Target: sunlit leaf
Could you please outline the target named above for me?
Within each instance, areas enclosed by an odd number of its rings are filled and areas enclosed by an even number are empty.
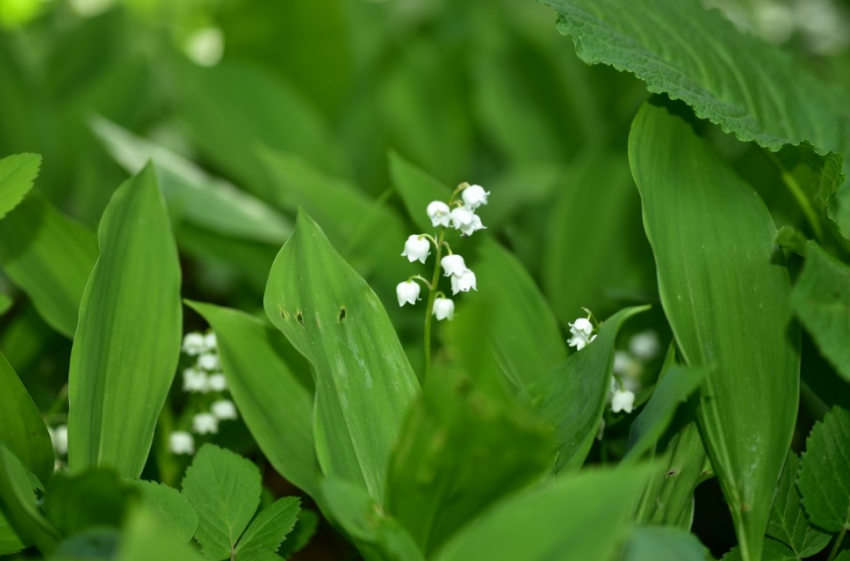
[[[296,497],[286,497],[277,500],[270,506],[262,510],[250,524],[239,541],[235,549],[235,558],[238,560],[251,558],[265,552],[273,553],[277,551],[281,544],[294,527],[300,508],[300,499]]]
[[[31,188],[38,174],[41,163],[41,156],[34,154],[17,154],[0,159],[0,219],[17,206]]]
[[[147,506],[149,511],[157,515],[163,524],[172,530],[175,535],[184,543],[190,541],[194,535],[198,525],[198,516],[188,499],[176,489],[154,481],[135,481],[134,486],[141,492],[142,500]]]

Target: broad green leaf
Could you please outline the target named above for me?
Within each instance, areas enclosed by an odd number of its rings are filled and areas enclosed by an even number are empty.
[[[32,187],[35,180],[38,175],[41,163],[41,156],[36,154],[17,154],[0,159],[0,220],[18,205]]]
[[[299,379],[296,370],[309,378],[309,366],[286,342],[279,332],[261,321],[243,312],[189,301],[189,306],[199,312],[210,324],[217,336],[220,357],[229,388],[242,416],[255,439],[274,468],[287,479],[315,498],[320,471],[314,446],[313,427],[313,392]]]
[[[795,553],[784,544],[776,540],[769,538],[765,538],[763,551],[761,559],[764,561],[800,561]],[[736,546],[721,558],[721,561],[741,561],[745,558],[742,557],[740,547]]]
[[[287,537],[278,552],[281,557],[287,559],[307,546],[315,534],[318,528],[320,518],[318,514],[311,510],[302,509],[298,514],[297,521],[292,531]]]
[[[238,189],[230,183],[209,175],[195,164],[176,153],[142,138],[102,117],[95,117],[91,122],[91,126],[115,160],[131,175],[141,170],[149,160],[153,160],[158,171],[163,193],[171,212],[196,225],[224,235],[252,241],[280,244],[287,239],[292,229],[290,221],[264,202]]]
[[[386,508],[408,531],[425,554],[430,555],[455,533],[504,496],[510,495],[537,480],[552,466],[552,441],[547,428],[516,404],[505,387],[500,371],[487,347],[478,345],[480,325],[489,322],[489,316],[478,313],[480,308],[464,307],[451,325],[453,347],[446,349],[455,356],[454,368],[436,369],[426,381],[421,396],[411,407],[390,459],[387,486]],[[485,312],[492,311],[492,305],[486,305]]]
[[[34,474],[43,484],[47,484],[53,475],[55,458],[51,439],[40,413],[30,396],[4,355],[0,352],[0,427],[0,438],[17,457],[26,468]]]
[[[847,437],[850,432],[850,412],[835,406],[827,415],[822,422],[817,422],[806,442],[806,451],[803,455],[797,487],[800,492],[806,513],[814,524],[833,533],[850,529],[850,441]]]
[[[259,504],[261,488],[261,478],[258,468],[250,461],[234,453],[210,444],[205,444],[197,453],[182,482],[182,493],[188,498],[198,515],[199,522],[196,534],[197,541],[201,544],[204,555],[211,560],[216,561],[230,558],[240,536],[251,520]]]
[[[119,547],[121,536],[118,530],[113,527],[97,527],[82,532],[69,537],[58,544],[54,555],[50,557],[49,561],[97,561],[114,559]]]
[[[813,556],[822,550],[829,543],[831,536],[811,524],[805,515],[796,483],[799,471],[800,461],[795,453],[789,452],[782,475],[779,482],[773,504],[767,530],[767,535],[785,543],[801,558]]]
[[[24,544],[35,545],[44,555],[48,554],[54,549],[59,538],[59,533],[45,517],[38,506],[38,500],[35,490],[39,483],[4,442],[0,441],[0,509],[11,527]]]
[[[816,243],[810,241],[807,246],[807,259],[793,291],[793,302],[797,315],[817,345],[823,356],[827,358],[841,376],[850,382],[850,311],[850,267],[829,255]]]
[[[0,509],[0,555],[7,555],[16,553],[24,549],[25,545],[16,534],[3,513],[2,509]]]
[[[572,35],[578,56],[588,64],[602,63],[633,74],[645,82],[650,92],[668,94],[671,99],[680,99],[692,107],[698,117],[714,122],[743,141],[753,141],[774,151],[786,144],[811,143],[820,154],[845,152],[847,119],[845,113],[847,95],[837,88],[824,85],[793,61],[791,56],[751,35],[738,32],[719,12],[705,10],[698,0],[641,0],[625,3],[615,0],[542,0],[559,15],[558,28],[563,35]]]
[[[431,202],[436,200],[448,203],[453,191],[438,180],[392,151],[389,155],[390,174],[394,188],[400,195],[409,215],[416,225],[423,232],[430,232],[434,229],[426,211],[427,205]]]
[[[726,166],[704,140],[697,136],[687,122],[662,107],[645,104],[633,123],[629,146],[632,171],[642,198],[645,229],[655,255],[662,304],[681,353],[689,367],[710,367],[701,390],[697,416],[704,442],[730,508],[745,561],[758,561],[774,492],[794,428],[799,398],[799,330],[789,323],[791,315],[789,307],[790,283],[787,268],[773,262],[775,227],[764,204],[751,187]]]
[[[481,517],[478,522],[456,535],[436,557],[434,561],[465,561],[473,559],[487,559],[491,561],[565,561],[610,560],[619,548],[622,541],[626,538],[629,526],[628,515],[637,499],[649,473],[646,467],[618,470],[588,470],[578,474],[559,477],[546,484],[535,487],[504,501]]]
[[[14,303],[12,299],[6,294],[0,293],[0,316],[4,315],[12,306]]]
[[[149,511],[157,515],[164,526],[168,527],[184,543],[189,542],[195,534],[198,524],[198,516],[188,499],[176,489],[154,481],[133,481],[134,486],[141,492],[142,499]]]
[[[684,530],[667,526],[638,526],[630,538],[623,561],[706,561],[713,558],[709,555],[708,549],[702,545],[697,537]]]
[[[321,480],[321,490],[330,515],[344,530],[353,541],[366,561],[424,561],[425,558],[410,535],[398,522],[386,515],[378,503],[362,488],[345,481],[330,478]]]
[[[78,474],[72,475],[60,472],[54,476],[47,490],[43,508],[49,520],[62,535],[70,536],[92,528],[104,526],[121,527],[129,505],[140,494],[132,485],[121,480],[114,471],[98,468],[90,468]]]
[[[315,222],[305,212],[300,212],[294,234],[281,250],[270,272],[264,303],[267,316],[287,337],[294,347],[312,362],[316,376],[315,426],[316,452],[324,474],[363,485],[377,501],[383,498],[389,450],[398,433],[404,414],[418,389],[418,382],[398,339],[393,326],[374,292],[338,254]]]
[[[75,472],[90,466],[109,465],[126,477],[137,478],[144,467],[153,437],[154,428],[176,370],[181,336],[180,268],[168,217],[152,165],[126,182],[115,193],[101,220],[99,231],[100,255],[85,289],[80,307],[80,318],[71,355],[69,382],[69,466]]]
[[[846,550],[842,552],[835,558],[835,560],[833,561],[850,561],[850,550]]]
[[[296,522],[300,507],[300,499],[296,497],[285,497],[278,500],[260,512],[247,528],[236,546],[235,555],[236,560],[248,559],[264,552],[274,553],[292,530]]]
[[[566,357],[566,346],[550,308],[534,281],[516,257],[492,239],[484,237],[478,246],[478,257],[474,267],[478,278],[482,279],[480,288],[481,296],[487,300],[492,310],[488,318],[489,334],[494,353],[505,375],[519,388],[523,388],[541,378]]]
[[[131,513],[122,536],[120,548],[114,561],[201,561],[205,559],[189,545],[183,542],[172,533],[167,531],[167,527],[156,514],[145,508],[138,508]]]
[[[0,262],[9,278],[28,295],[41,316],[52,327],[69,338],[73,337],[76,329],[78,313],[84,289],[98,256],[97,240],[95,234],[85,226],[63,215],[38,194],[32,194],[0,223]]]
[[[640,414],[631,425],[629,435],[629,450],[625,459],[637,459],[656,444],[672,421],[679,404],[685,402],[689,396],[699,388],[706,375],[706,368],[691,368],[680,366],[673,366],[665,373],[664,377],[659,380],[651,397]]]
[[[577,352],[555,367],[543,377],[528,387],[527,392],[531,402],[542,418],[554,425],[557,453],[553,469],[555,473],[565,469],[569,471],[578,470],[584,462],[596,435],[609,394],[613,363],[614,347],[619,329],[626,320],[638,313],[647,310],[649,306],[625,308],[604,321],[594,342]]]

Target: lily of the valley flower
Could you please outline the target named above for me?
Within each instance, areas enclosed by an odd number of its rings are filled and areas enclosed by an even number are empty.
[[[421,235],[410,235],[405,243],[404,250],[401,255],[407,257],[410,262],[418,260],[422,263],[425,264],[427,258],[430,254],[430,241]]]
[[[580,351],[595,340],[596,336],[595,334],[587,337],[582,334],[574,334],[567,342],[570,347],[575,347],[577,351]]]
[[[191,356],[197,355],[207,350],[206,339],[201,333],[193,332],[185,335],[182,347],[184,353]]]
[[[578,352],[595,340],[596,336],[593,332],[593,325],[588,318],[578,318],[574,322],[569,324],[571,336],[567,342],[570,347],[575,347]]]
[[[477,290],[476,281],[476,277],[473,271],[467,269],[459,275],[451,275],[451,281],[453,296],[459,292],[467,292],[471,289]]]
[[[227,389],[227,385],[225,376],[221,373],[217,373],[209,376],[208,381],[209,389],[213,391],[223,391]]]
[[[618,388],[613,392],[611,400],[612,411],[616,413],[620,412],[631,413],[633,409],[635,400],[635,394],[628,390],[623,390]]]
[[[194,392],[205,393],[209,391],[209,381],[205,372],[192,368],[188,368],[183,371],[183,390],[187,392]]]
[[[453,301],[450,299],[437,297],[434,302],[433,313],[436,316],[437,320],[442,320],[447,319],[451,321],[453,319],[455,306]]]
[[[216,400],[211,406],[211,411],[214,416],[220,420],[234,420],[238,418],[237,410],[235,405],[231,400]]]
[[[61,456],[67,454],[68,448],[68,436],[67,425],[63,424],[52,428],[48,427],[48,430],[56,455]]]
[[[172,453],[177,454],[187,454],[189,455],[194,454],[194,438],[190,433],[183,431],[174,431],[169,436],[169,447]]]
[[[462,234],[466,236],[471,236],[474,232],[479,230],[486,229],[483,225],[481,220],[478,215],[473,215],[472,222],[469,224],[462,225],[459,229],[460,229]]]
[[[217,354],[209,353],[205,353],[200,355],[197,362],[198,367],[204,370],[209,371],[214,371],[219,369],[220,365],[219,358]]]
[[[414,305],[419,298],[421,288],[418,283],[409,280],[398,284],[396,289],[399,305],[402,306],[407,303]]]
[[[472,210],[464,206],[453,208],[450,214],[452,227],[461,230],[472,227],[476,216]]]
[[[464,189],[461,194],[464,204],[469,208],[473,210],[477,209],[479,206],[487,204],[487,198],[490,193],[478,185],[472,185]]]
[[[658,355],[660,348],[660,344],[657,333],[651,329],[637,334],[632,337],[629,342],[629,351],[640,360],[647,361],[651,360]]]
[[[193,428],[194,432],[201,434],[218,433],[218,418],[214,415],[210,413],[199,413],[193,416]]]
[[[426,212],[432,223],[435,228],[439,226],[448,227],[450,223],[450,207],[445,202],[439,201],[432,201],[427,207]]]
[[[464,273],[468,269],[462,256],[455,254],[445,256],[441,260],[441,264],[445,276],[458,276]]]

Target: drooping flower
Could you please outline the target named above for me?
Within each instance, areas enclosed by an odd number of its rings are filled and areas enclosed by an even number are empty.
[[[197,362],[197,366],[202,369],[208,371],[214,371],[220,369],[220,363],[218,355],[213,353],[205,353],[200,355]]]
[[[211,404],[211,413],[220,420],[234,420],[238,418],[237,410],[235,405],[232,401],[224,399],[216,401]]]
[[[648,361],[654,358],[658,355],[660,348],[660,344],[657,333],[653,330],[648,330],[637,334],[632,337],[629,342],[629,348],[633,355],[644,361]]]
[[[453,319],[455,306],[453,301],[450,299],[437,297],[434,302],[433,313],[436,316],[437,320],[442,320],[447,319],[451,321]]]
[[[595,334],[588,337],[582,333],[577,333],[572,336],[567,342],[570,347],[575,347],[578,352],[595,340],[596,336]]]
[[[430,242],[421,235],[410,235],[405,243],[404,250],[401,255],[407,257],[410,262],[418,260],[422,263],[425,264],[427,258],[430,254]]]
[[[62,424],[52,428],[48,427],[48,430],[56,455],[61,456],[67,454],[68,448],[68,436],[67,425]]]
[[[613,365],[613,372],[619,375],[630,379],[639,377],[643,369],[641,363],[637,360],[627,351],[615,351]]]
[[[459,292],[467,292],[471,289],[477,290],[476,281],[476,277],[473,271],[467,269],[459,275],[451,275],[451,281],[453,296]]]
[[[398,284],[396,289],[399,305],[402,306],[407,303],[414,305],[419,298],[420,291],[420,287],[418,283],[409,280]]]
[[[205,335],[204,341],[206,349],[204,350],[209,351],[217,349],[217,338],[214,332],[210,332]]]
[[[457,207],[452,209],[450,214],[452,227],[461,230],[465,227],[468,228],[472,227],[475,217],[474,211],[466,207]]]
[[[445,276],[459,276],[468,270],[462,256],[455,254],[445,256],[441,260],[441,264]]]
[[[448,227],[450,223],[450,207],[445,203],[441,201],[432,201],[427,207],[426,211],[432,223],[435,228],[439,226]]]
[[[194,454],[194,438],[189,432],[183,431],[174,431],[169,436],[169,447],[172,453],[177,454],[185,454],[189,455]]]
[[[590,336],[593,330],[593,326],[590,320],[586,318],[578,318],[573,322],[569,324],[570,332],[574,335],[582,334],[586,337]]]
[[[218,418],[211,413],[199,413],[193,416],[193,430],[199,434],[213,434],[218,432]]]
[[[462,234],[466,236],[471,236],[474,232],[483,229],[487,229],[483,225],[481,220],[478,215],[474,215],[471,223],[463,225],[459,228]]]
[[[208,378],[205,372],[192,368],[188,368],[183,371],[183,390],[187,392],[196,392],[205,393],[210,390]]]
[[[184,336],[182,348],[184,353],[191,356],[198,355],[206,350],[206,343],[205,338],[201,333],[191,332]]]
[[[633,392],[626,390],[622,390],[618,388],[613,392],[611,400],[612,411],[616,413],[623,411],[626,413],[631,413],[634,407],[635,395]]]
[[[223,391],[227,389],[227,383],[224,374],[220,373],[216,373],[209,376],[208,381],[209,389],[213,391]]]
[[[471,209],[474,210],[483,205],[487,205],[487,198],[490,192],[486,191],[479,185],[471,185],[462,191],[462,199],[465,205]]]

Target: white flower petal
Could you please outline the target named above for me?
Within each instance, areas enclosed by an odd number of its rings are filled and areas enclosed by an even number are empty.
[[[626,390],[616,390],[613,394],[611,403],[613,412],[616,413],[623,411],[627,413],[631,413],[634,407],[635,395],[633,392]]]
[[[487,198],[490,193],[486,191],[479,185],[471,185],[463,190],[461,196],[465,205],[474,210],[480,206],[487,204]]]
[[[410,262],[418,260],[425,265],[426,258],[430,255],[430,249],[431,245],[429,240],[419,235],[411,235],[405,243],[404,250],[401,255],[407,257]]]
[[[426,211],[432,223],[432,226],[437,227],[439,226],[448,227],[450,223],[450,207],[445,203],[441,201],[432,201],[427,207]]]
[[[453,300],[446,298],[436,298],[434,302],[433,315],[437,317],[437,321],[447,319],[451,321],[453,319],[455,306]]]
[[[459,276],[468,270],[462,256],[455,254],[445,256],[441,260],[441,264],[445,276]]]
[[[231,400],[217,400],[211,404],[211,413],[220,420],[234,420],[238,418],[237,410],[235,405]]]
[[[177,454],[187,454],[189,455],[194,454],[194,438],[190,433],[183,431],[174,431],[169,436],[169,447],[172,453]]]
[[[212,413],[200,413],[193,416],[193,431],[199,434],[213,434],[218,432],[218,420]]]
[[[406,282],[399,283],[396,288],[399,305],[402,306],[407,303],[414,305],[418,299],[421,289],[418,283],[411,281],[404,281]]]

